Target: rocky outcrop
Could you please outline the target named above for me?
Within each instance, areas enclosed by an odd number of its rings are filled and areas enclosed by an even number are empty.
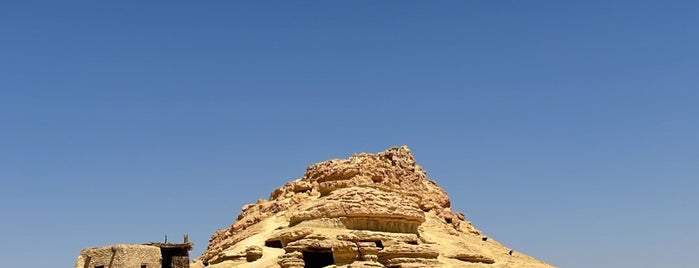
[[[352,187],[339,189],[316,201],[303,204],[290,216],[290,222],[292,226],[305,221],[320,219],[340,219],[341,224],[349,229],[382,231],[389,232],[417,232],[417,228],[424,220],[424,212],[414,203],[402,197],[399,193],[371,188]]]
[[[477,254],[462,253],[451,256],[448,258],[452,258],[467,262],[479,263],[483,263],[490,264],[495,263],[495,260],[493,258],[478,254]]]
[[[272,192],[268,200],[262,199],[253,204],[245,205],[235,223],[228,228],[214,233],[207,248],[192,267],[203,267],[204,263],[215,268],[251,265],[255,267],[323,267],[327,265],[345,266],[404,267],[466,267],[470,265],[488,265],[492,267],[551,267],[546,264],[523,254],[511,255],[509,249],[490,239],[484,241],[482,233],[472,226],[463,213],[451,211],[448,195],[435,182],[428,179],[426,173],[416,162],[410,150],[405,145],[376,154],[357,153],[346,160],[330,160],[310,166],[302,178],[290,182]]]

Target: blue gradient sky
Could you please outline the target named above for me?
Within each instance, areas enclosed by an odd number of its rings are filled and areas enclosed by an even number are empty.
[[[243,205],[268,196],[273,189],[302,175],[309,164],[331,158],[345,158],[356,152],[375,152],[406,143],[431,177],[451,195],[453,206],[487,234],[513,248],[561,267],[695,267],[699,260],[699,194],[699,2],[695,1],[474,1],[250,1],[44,1],[0,2],[0,227],[2,267],[72,267],[81,248],[110,244],[160,241],[166,233],[172,242],[188,232],[196,245],[192,254],[198,257],[214,230],[230,226]]]

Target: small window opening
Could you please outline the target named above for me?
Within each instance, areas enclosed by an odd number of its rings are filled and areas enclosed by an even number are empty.
[[[141,266],[139,267],[143,268],[147,268],[147,265],[145,264],[141,264]]]
[[[418,245],[418,242],[416,241],[408,241],[407,244],[414,245]]]
[[[277,248],[283,248],[282,243],[280,240],[269,240],[264,242],[266,247]]]
[[[378,240],[380,241],[375,241],[375,244],[377,248],[383,249],[384,247],[382,243],[382,241]]]
[[[451,225],[452,221],[452,218],[445,218],[446,223],[450,223]]]
[[[331,249],[309,249],[302,252],[305,265],[303,266],[306,268],[320,268],[335,264],[333,256]]]
[[[95,268],[104,268],[104,265],[97,265],[99,266],[95,266]]]

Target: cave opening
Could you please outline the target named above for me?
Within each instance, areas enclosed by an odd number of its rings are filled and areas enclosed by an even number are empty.
[[[264,242],[266,247],[277,248],[283,248],[282,242],[279,240],[269,240]]]
[[[335,264],[333,256],[331,249],[307,249],[302,252],[303,254],[303,259],[305,264],[304,267],[307,268],[320,268]]]
[[[377,248],[383,249],[384,248],[383,244],[381,240],[377,240],[379,241],[374,241]]]

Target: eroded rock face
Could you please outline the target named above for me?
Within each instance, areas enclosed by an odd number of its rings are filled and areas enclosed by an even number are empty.
[[[324,196],[338,189],[360,186],[382,189],[395,192],[415,203],[420,209],[427,210],[450,207],[450,201],[446,193],[434,182],[428,179],[424,170],[418,165],[407,147],[403,146],[390,149],[378,154],[368,154],[364,153],[353,155],[347,160],[330,160],[310,166],[301,179],[289,183],[271,193],[270,200],[282,200],[290,197],[297,193],[310,192]]]
[[[302,205],[290,216],[290,224],[295,225],[304,221],[326,218],[340,218],[347,229],[362,229],[392,232],[417,232],[417,228],[424,220],[424,212],[418,208],[417,204],[405,198],[398,193],[371,188],[357,187],[336,189],[323,198]]]
[[[348,266],[358,265],[380,267],[463,267],[470,265],[489,265],[493,267],[551,267],[544,263],[522,254],[509,255],[509,249],[492,240],[482,241],[482,234],[467,221],[463,213],[451,211],[448,195],[434,182],[428,179],[424,170],[417,164],[410,150],[405,146],[392,148],[377,154],[356,154],[345,160],[330,160],[310,166],[302,178],[288,183],[271,193],[269,200],[259,200],[255,203],[243,206],[242,212],[231,227],[214,233],[206,250],[192,266],[201,267],[204,262],[213,267],[231,267],[249,262],[260,267],[272,266],[281,267],[323,267],[327,265]]]

